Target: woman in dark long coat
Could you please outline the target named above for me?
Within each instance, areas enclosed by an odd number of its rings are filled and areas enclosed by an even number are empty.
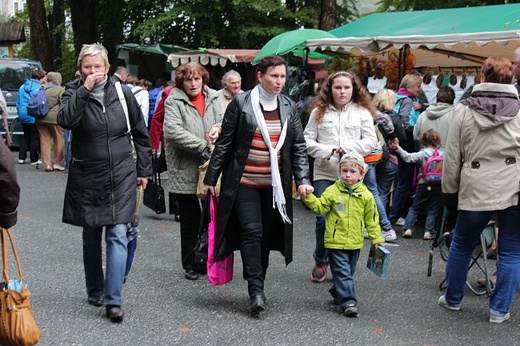
[[[146,188],[147,178],[151,173],[151,149],[145,122],[137,102],[128,88],[117,84],[107,76],[109,65],[106,48],[99,44],[83,45],[78,60],[78,68],[82,76],[81,80],[67,84],[58,116],[58,122],[62,127],[72,130],[72,158],[65,195],[63,222],[83,227],[83,255],[88,303],[97,306],[105,305],[108,318],[113,322],[121,322],[124,315],[122,308],[122,288],[126,265],[127,251],[127,224],[134,220],[136,205],[136,186]],[[106,272],[104,277],[102,265],[102,249],[101,238],[104,227],[106,232]],[[132,140],[137,156],[135,160],[133,153]],[[125,114],[124,102],[128,111],[128,118]],[[122,95],[121,99],[118,94],[118,87]]]
[[[278,56],[271,56],[260,60],[257,67],[257,76],[260,83],[253,90],[237,95],[227,108],[222,125],[222,131],[216,143],[205,179],[205,189],[215,193],[214,187],[221,172],[222,176],[218,214],[218,225],[215,249],[216,259],[223,259],[234,250],[240,249],[244,268],[243,275],[248,284],[251,313],[257,315],[264,310],[265,299],[264,290],[264,282],[269,261],[269,250],[278,250],[284,255],[286,264],[292,262],[292,175],[301,193],[311,189],[305,141],[300,120],[290,99],[280,93],[285,83],[287,65],[284,59]]]

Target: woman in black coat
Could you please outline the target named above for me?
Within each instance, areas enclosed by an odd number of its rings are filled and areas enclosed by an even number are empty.
[[[62,127],[72,130],[72,158],[65,195],[63,222],[83,227],[83,260],[85,269],[86,285],[89,303],[96,306],[106,305],[107,318],[114,322],[121,322],[123,318],[121,291],[125,272],[127,252],[127,224],[134,220],[136,205],[136,186],[146,188],[147,178],[151,173],[151,149],[144,119],[137,102],[127,87],[115,84],[107,75],[110,66],[105,48],[99,44],[83,45],[78,60],[78,68],[82,76],[81,80],[67,85],[58,116],[58,122]],[[104,227],[106,232],[106,273],[104,278],[102,266],[102,249],[101,238]],[[117,88],[120,88],[123,98],[119,98]],[[128,118],[125,114],[124,103],[128,111]],[[135,160],[133,153],[133,145],[137,156]]]
[[[214,187],[221,172],[222,176],[218,212],[218,223],[215,245],[216,260],[224,258],[234,250],[240,249],[244,268],[243,275],[248,284],[251,313],[257,315],[264,310],[265,299],[264,290],[264,282],[269,260],[269,250],[278,250],[284,255],[286,264],[292,262],[292,175],[301,193],[305,194],[313,189],[310,183],[305,140],[300,120],[290,99],[280,94],[285,82],[287,67],[285,60],[277,55],[261,59],[257,66],[257,76],[260,83],[251,91],[237,95],[227,108],[222,125],[222,131],[216,143],[205,179],[205,190],[215,193]],[[277,154],[268,147],[280,149]],[[266,134],[271,144],[266,143]]]

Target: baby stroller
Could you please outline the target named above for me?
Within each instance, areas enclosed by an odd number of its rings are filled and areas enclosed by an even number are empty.
[[[492,244],[495,239],[496,226],[495,221],[490,221],[480,235],[480,244],[475,247],[468,269],[468,276],[466,284],[469,289],[475,294],[479,296],[484,295],[491,296],[494,288],[494,283],[491,279],[491,273],[489,266],[487,255],[487,249]],[[435,237],[430,248],[428,265],[427,276],[431,276],[432,272],[433,260],[435,249],[438,249],[442,260],[446,262],[448,258],[448,254],[455,226],[457,213],[456,209],[452,209],[444,208],[443,212],[440,219],[437,224],[437,229]],[[479,287],[476,281],[483,277],[485,282],[484,287]],[[446,288],[446,279],[445,277],[438,287],[442,290]]]

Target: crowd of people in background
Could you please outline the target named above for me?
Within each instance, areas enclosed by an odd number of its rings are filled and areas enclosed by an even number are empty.
[[[239,249],[241,255],[252,315],[258,316],[265,308],[264,284],[271,250],[280,251],[289,265],[293,254],[292,183],[308,208],[316,213],[314,263],[309,279],[322,284],[330,269],[334,283],[329,292],[346,317],[358,316],[353,277],[365,235],[375,247],[413,236],[419,216],[424,215],[424,240],[435,239],[440,217],[447,208],[458,215],[446,269],[448,291],[437,302],[448,310],[460,310],[467,266],[479,235],[491,217],[496,217],[500,228],[497,241],[498,263],[496,287],[490,300],[490,322],[499,323],[507,320],[520,279],[520,206],[519,193],[520,127],[518,91],[511,83],[520,80],[520,51],[516,52],[514,65],[506,58],[489,57],[482,66],[482,81],[456,105],[454,90],[448,86],[439,87],[434,104],[426,103],[420,98],[422,79],[416,72],[404,75],[397,90],[383,89],[371,96],[360,78],[351,71],[334,71],[322,81],[315,97],[306,83],[296,104],[283,94],[287,77],[288,63],[278,55],[260,59],[256,68],[257,87],[243,92],[240,73],[230,69],[222,77],[222,90],[208,88],[209,72],[198,62],[189,62],[176,68],[173,82],[160,77],[154,84],[130,74],[125,67],[117,67],[110,77],[106,51],[100,44],[85,45],[78,58],[78,77],[63,87],[60,73],[37,70],[20,88],[17,105],[24,133],[17,163],[26,164],[28,150],[31,164],[42,164],[44,171],[69,171],[62,221],[83,228],[83,253],[88,304],[106,307],[107,318],[116,323],[123,320],[121,289],[123,284],[126,224],[132,221],[135,212],[136,186],[145,188],[152,171],[152,157],[165,154],[170,204],[176,203],[181,235],[181,263],[186,280],[199,280],[200,274],[193,270],[193,250],[197,241],[203,202],[196,194],[200,165],[210,157],[203,190],[214,195],[216,182],[221,178],[215,251],[218,260]],[[45,89],[50,109],[48,116],[37,120],[27,114],[27,101],[40,90]],[[443,181],[428,180],[426,169],[433,156],[443,157]],[[107,264],[105,274],[101,262],[101,233],[106,230]],[[118,96],[121,85],[126,104],[122,105]]]

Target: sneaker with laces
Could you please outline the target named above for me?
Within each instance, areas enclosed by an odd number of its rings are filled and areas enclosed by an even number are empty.
[[[434,237],[432,233],[427,231],[424,234],[423,239],[426,240],[433,240]]]
[[[405,219],[401,217],[402,218],[400,218],[396,221],[395,226],[402,227],[403,227],[405,223]]]
[[[326,265],[316,265],[313,270],[311,274],[311,279],[313,282],[317,282],[320,283],[324,281],[325,280],[328,268],[328,266]]]
[[[395,231],[392,229],[391,229],[387,231],[382,231],[381,234],[384,239],[389,242],[394,241],[398,238],[397,237]]]
[[[494,323],[501,323],[508,320],[510,318],[510,314],[509,312],[505,314],[500,316],[499,315],[495,315],[491,313],[490,314],[489,322]]]
[[[445,297],[443,294],[438,300],[438,304],[446,309],[453,311],[457,311],[461,310],[460,305],[452,305],[447,302]]]
[[[403,232],[403,238],[411,238],[412,236],[412,231],[411,229],[407,229],[407,230]]]
[[[343,311],[343,315],[347,317],[358,317],[359,314],[357,306],[353,304],[348,304]]]

